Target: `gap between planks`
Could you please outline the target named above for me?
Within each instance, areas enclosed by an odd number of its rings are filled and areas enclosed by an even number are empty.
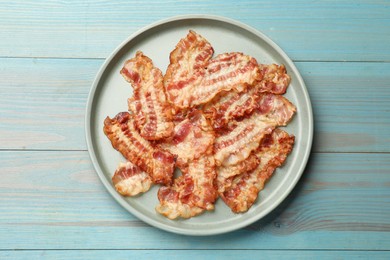
[[[227,249],[219,248],[221,249],[216,248],[210,249],[212,248],[200,249],[160,249],[155,248],[147,249],[125,249],[127,248],[119,249],[106,249],[102,248],[94,249],[96,248],[82,249],[76,249],[66,248],[64,249],[0,249],[0,252],[15,251],[213,251],[217,250],[230,251],[284,251],[288,252],[301,251],[311,251],[322,252],[320,251],[329,252],[389,252],[390,254],[390,250],[380,249],[369,249],[371,250],[363,249],[271,249]]]

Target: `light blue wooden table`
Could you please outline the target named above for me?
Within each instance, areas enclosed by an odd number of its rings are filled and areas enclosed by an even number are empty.
[[[154,257],[174,259],[208,257],[212,259],[229,259],[282,258],[313,259],[321,257],[325,259],[390,258],[390,1],[281,1],[277,0],[257,1],[182,1],[178,0],[124,1],[53,1],[0,1],[0,259],[56,259],[69,258],[90,259],[150,259]],[[243,229],[223,235],[204,237],[194,237],[171,234],[147,225],[124,210],[107,192],[96,175],[88,155],[84,134],[84,119],[87,96],[97,71],[114,48],[134,32],[153,22],[173,16],[192,13],[221,15],[245,23],[263,32],[279,45],[293,60],[304,78],[312,101],[315,121],[315,133],[312,153],[307,167],[299,183],[288,198],[270,216]]]

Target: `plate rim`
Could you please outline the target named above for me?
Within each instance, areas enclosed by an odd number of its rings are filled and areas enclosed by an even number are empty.
[[[234,231],[242,228],[262,219],[280,205],[292,191],[301,177],[306,167],[312,148],[314,127],[312,107],[310,97],[302,77],[294,63],[284,51],[274,42],[267,36],[260,31],[246,24],[236,20],[222,16],[203,14],[189,14],[187,15],[179,15],[156,21],[134,32],[117,46],[104,61],[94,79],[87,98],[85,121],[85,135],[89,157],[99,178],[109,193],[119,204],[133,215],[144,222],[160,229],[177,234],[199,236],[216,235]],[[105,176],[100,167],[93,145],[91,124],[93,101],[100,81],[106,69],[118,53],[126,45],[132,40],[143,33],[155,27],[172,22],[189,19],[210,20],[222,22],[239,27],[246,30],[260,38],[272,47],[288,64],[293,71],[299,84],[302,86],[303,97],[307,106],[308,118],[308,143],[302,158],[302,163],[299,164],[298,172],[283,192],[272,205],[259,216],[255,215],[230,227],[213,228],[211,231],[207,231],[190,230],[183,228],[168,226],[160,222],[146,216],[130,206],[115,190]]]

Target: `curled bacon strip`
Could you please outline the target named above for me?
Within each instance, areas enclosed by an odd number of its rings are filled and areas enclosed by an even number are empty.
[[[275,123],[278,126],[286,126],[289,122],[295,113],[296,112],[296,108],[289,100],[284,97],[280,95],[276,95],[268,93],[263,93],[259,98],[257,107],[255,112],[258,116],[260,120],[270,121]]]
[[[139,167],[128,161],[125,163],[120,163],[112,178],[112,181],[116,190],[121,194],[125,196],[134,196],[144,192],[148,191],[153,183],[151,178],[146,172],[142,171]]]
[[[168,97],[172,103],[181,108],[189,107],[203,104],[208,102],[214,98],[219,92],[234,90],[238,92],[244,91],[249,85],[254,84],[258,80],[260,75],[256,60],[250,56],[239,53],[227,53],[219,55],[209,63],[205,75],[199,81],[186,85],[186,90],[175,88],[172,86],[167,88]]]
[[[266,136],[259,147],[255,152],[255,155],[260,159],[260,163],[255,170],[232,177],[231,185],[221,192],[219,194],[226,204],[236,213],[247,211],[253,204],[256,200],[259,192],[264,188],[266,181],[270,179],[273,174],[275,169],[283,164],[287,156],[292,150],[295,138],[282,130],[276,128],[272,133]]]
[[[214,146],[215,159],[218,166],[220,165],[227,166],[236,164],[246,159],[253,150],[257,149],[264,135],[271,133],[275,127],[285,125],[290,121],[296,110],[295,106],[282,96],[270,94],[264,94],[259,102],[255,112],[250,117],[246,118],[241,121],[231,122],[231,126],[228,126],[233,129],[225,133],[215,139]]]
[[[237,52],[220,54],[210,61],[213,51],[211,45],[201,36],[192,31],[190,31],[186,38],[182,39],[171,54],[170,61],[164,80],[167,93],[168,100],[177,107],[184,108],[200,105],[208,102],[215,96],[222,91],[226,91],[235,90],[240,92],[261,79],[261,74],[256,60],[252,57]]]
[[[219,136],[215,139],[214,148],[214,155],[217,165],[229,166],[237,164],[244,160],[249,156],[251,152],[257,148],[260,142],[264,135],[270,133],[274,129],[276,124],[273,122],[267,121],[263,121],[259,120],[256,116],[252,116],[249,118],[247,118],[239,122],[235,128],[231,131],[223,135]]]
[[[284,94],[291,80],[290,76],[287,73],[286,69],[284,65],[270,64],[271,65],[260,64],[259,67],[263,75],[263,79],[255,87],[261,92],[266,92],[276,94]]]
[[[174,167],[174,156],[167,151],[153,147],[148,140],[144,139],[137,131],[133,116],[126,112],[121,112],[112,119],[107,117],[104,122],[104,132],[111,142],[113,147],[121,153],[128,160],[132,162],[150,175],[154,183],[165,184],[170,184],[172,180]]]
[[[203,108],[205,114],[212,122],[213,128],[217,130],[224,127],[230,120],[238,118],[251,113],[257,106],[258,101],[264,93],[279,94],[284,94],[290,82],[290,78],[283,65],[279,66],[274,64],[268,65],[259,64],[259,68],[261,69],[263,75],[263,79],[252,87],[250,87],[247,91],[239,92],[235,91],[223,92],[218,95]]]
[[[219,92],[233,90],[239,92],[246,90],[248,86],[253,84],[262,77],[261,76],[257,62],[253,57],[236,52],[232,53],[227,53],[221,54],[211,60],[207,66],[206,74],[198,86],[193,85],[191,96],[188,96],[188,93],[182,93],[181,98],[186,98],[194,101],[190,105],[198,105],[206,103],[213,99]]]
[[[230,120],[249,114],[257,107],[257,98],[258,100],[257,91],[255,88],[251,88],[247,91],[239,93],[235,91],[231,91],[226,93],[223,93],[212,101],[207,104],[204,108],[204,112],[207,117],[211,120],[213,128],[216,130],[223,128]]]
[[[175,126],[174,131],[172,138],[167,139],[162,143],[159,146],[164,149],[177,156],[176,165],[181,168],[185,166],[188,162],[198,158],[205,154],[207,150],[211,147],[214,141],[215,137],[214,131],[206,119],[200,111],[197,110],[192,112],[182,121]]]
[[[156,207],[156,211],[170,219],[183,218],[189,218],[200,214],[206,210],[214,210],[214,203],[217,198],[217,192],[213,184],[216,174],[214,160],[212,155],[205,155],[200,158],[189,163],[187,167],[182,169],[182,176],[175,179],[172,186],[164,186],[159,189],[158,194],[158,198],[160,202]]]
[[[248,158],[235,165],[223,166],[217,167],[217,175],[216,182],[219,194],[220,193],[222,193],[230,186],[234,176],[240,175],[240,174],[254,170],[259,164],[260,163],[260,159],[252,152]]]
[[[121,73],[126,80],[131,83],[134,90],[134,95],[128,101],[129,110],[132,111],[135,116],[135,122],[137,127],[140,131],[141,136],[149,140],[155,140],[167,137],[172,134],[174,125],[172,119],[171,107],[166,99],[162,73],[159,69],[153,66],[152,60],[139,51],[137,52],[135,57],[127,61],[121,71]]]
[[[176,100],[178,95],[181,93],[188,93],[192,90],[192,86],[199,84],[206,72],[205,69],[214,52],[214,51],[210,43],[200,35],[195,32],[190,30],[186,37],[180,40],[175,49],[170,53],[170,63],[164,77],[164,83],[167,93],[167,97],[169,101],[180,108],[189,107],[191,101],[180,100],[184,104],[177,104]]]
[[[178,124],[175,128],[175,132],[173,136],[168,142],[161,144],[161,146],[177,156],[177,165],[182,171],[182,176],[175,179],[173,185],[160,188],[158,195],[160,203],[156,208],[157,212],[171,219],[174,219],[179,217],[186,218],[192,217],[201,213],[206,210],[212,210],[214,207],[214,202],[217,197],[217,192],[214,186],[214,180],[216,175],[214,159],[211,153],[214,139],[214,131],[200,111],[194,111],[189,114],[187,118]]]

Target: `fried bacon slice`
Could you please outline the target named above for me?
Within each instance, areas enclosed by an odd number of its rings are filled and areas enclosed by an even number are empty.
[[[120,163],[112,178],[112,181],[116,190],[121,194],[125,196],[134,196],[144,192],[148,191],[153,183],[151,178],[146,172],[142,171],[139,167],[128,161],[125,163]]]
[[[286,126],[294,115],[296,111],[296,107],[286,98],[284,96],[267,93],[264,93],[260,95],[255,113],[258,115],[260,120],[268,120],[276,123],[277,126]]]
[[[214,210],[214,203],[218,195],[213,183],[216,175],[215,168],[214,159],[212,155],[209,153],[200,158],[189,163],[187,167],[182,169],[182,175],[174,180],[173,186],[164,186],[159,189],[158,193],[159,205],[156,206],[156,211],[170,219],[183,218],[189,218],[198,215],[207,210]]]
[[[260,72],[258,68],[256,60],[252,57],[241,53],[226,53],[219,55],[207,64],[206,74],[196,82],[188,83],[184,89],[176,85],[167,86],[167,90],[168,100],[176,106],[182,108],[200,105],[208,102],[214,98],[219,92],[234,90],[238,92],[246,90],[248,86],[254,84],[260,77]]]
[[[239,122],[233,130],[217,137],[214,143],[214,157],[218,166],[228,166],[237,164],[249,157],[251,152],[257,148],[262,138],[273,130],[276,125],[274,122],[260,120],[254,115]]]
[[[214,129],[217,130],[223,128],[230,120],[246,115],[250,114],[257,106],[257,101],[259,97],[257,95],[257,91],[255,88],[251,88],[247,91],[239,93],[235,91],[224,93],[205,105],[203,109],[205,114],[210,120]]]
[[[237,213],[246,212],[253,204],[256,200],[259,192],[263,189],[266,182],[270,179],[273,174],[275,169],[284,163],[288,155],[292,150],[295,138],[293,135],[291,135],[280,129],[275,129],[273,132],[265,137],[259,147],[254,154],[260,159],[260,163],[254,171],[249,171],[239,175],[234,176],[230,181],[230,186],[225,189],[224,191],[219,193],[220,196],[233,212]]]
[[[279,66],[275,64],[267,65],[259,64],[263,77],[263,79],[246,91],[240,93],[236,91],[223,92],[218,95],[203,108],[206,116],[212,121],[213,128],[217,130],[223,127],[231,120],[251,113],[256,107],[259,100],[263,93],[280,94],[284,94],[290,82],[290,78],[286,71],[285,67],[283,65]]]
[[[179,93],[190,92],[193,85],[198,85],[206,73],[205,68],[213,55],[214,51],[210,43],[200,35],[195,32],[190,30],[186,37],[180,40],[175,49],[170,54],[170,63],[164,77],[164,85],[166,89],[168,98],[172,103],[176,100]],[[190,106],[185,100],[181,100],[182,104],[178,105],[175,101],[174,105],[182,108]]]
[[[217,188],[219,193],[223,193],[226,188],[230,186],[234,176],[236,176],[245,172],[251,171],[255,169],[259,164],[260,163],[260,159],[252,152],[247,159],[244,160],[239,163],[234,165],[224,166],[220,166],[216,168],[217,174],[216,182]]]
[[[272,64],[268,65],[263,64],[259,64],[259,67],[262,73],[263,78],[256,86],[259,92],[266,92],[276,94],[284,94],[291,80],[290,76],[287,73],[285,66],[283,65]]]
[[[136,129],[135,122],[133,115],[127,112],[121,112],[112,119],[107,117],[104,122],[104,132],[111,142],[113,147],[120,152],[124,157],[149,174],[152,179],[153,183],[162,184],[170,184],[173,178],[174,162],[174,156],[165,150],[153,147],[150,142],[141,136]]]
[[[168,86],[179,85],[183,87],[193,80],[197,80],[197,76],[203,76],[197,73],[205,73],[204,69],[214,53],[214,50],[210,43],[203,37],[195,32],[190,30],[186,37],[181,39],[174,50],[170,54],[170,63],[164,77],[164,85]]]
[[[137,127],[140,131],[141,136],[149,140],[155,140],[167,137],[172,134],[174,125],[172,121],[172,116],[170,104],[166,101],[165,90],[163,84],[163,76],[161,70],[153,66],[153,61],[138,50],[135,57],[127,61],[121,71],[122,76],[132,85],[134,94],[128,101],[129,110],[135,115],[135,122]]]
[[[160,147],[168,151],[178,157],[177,158],[176,163],[179,168],[183,167],[190,161],[197,159],[205,153],[213,144],[215,137],[214,131],[206,119],[201,111],[197,110],[192,112],[182,121],[175,126],[174,131],[172,138],[166,139],[163,143],[159,144]]]
[[[193,85],[191,96],[188,96],[188,93],[183,93],[183,97],[192,100],[191,105],[198,105],[206,103],[213,99],[217,94],[223,91],[229,91],[231,90],[239,92],[246,90],[251,85],[261,78],[260,70],[258,69],[257,62],[253,57],[237,52],[232,53],[223,53],[211,60],[207,66],[207,73],[198,86]]]
[[[250,85],[261,79],[261,74],[257,62],[253,57],[236,52],[221,54],[211,60],[213,49],[208,41],[201,36],[192,31],[190,31],[186,38],[181,39],[174,50],[171,52],[170,61],[164,80],[168,100],[177,107],[184,108],[200,105],[208,102],[221,91],[228,91],[234,89],[238,91],[243,91]]]
[[[219,167],[221,165],[225,166],[234,165],[246,159],[253,150],[257,149],[261,141],[265,135],[271,133],[274,128],[278,126],[284,126],[290,121],[296,110],[295,106],[285,98],[283,96],[270,94],[264,94],[260,100],[256,109],[250,116],[240,121],[229,122],[230,131],[225,132],[216,138],[214,144],[214,151],[216,163]]]

